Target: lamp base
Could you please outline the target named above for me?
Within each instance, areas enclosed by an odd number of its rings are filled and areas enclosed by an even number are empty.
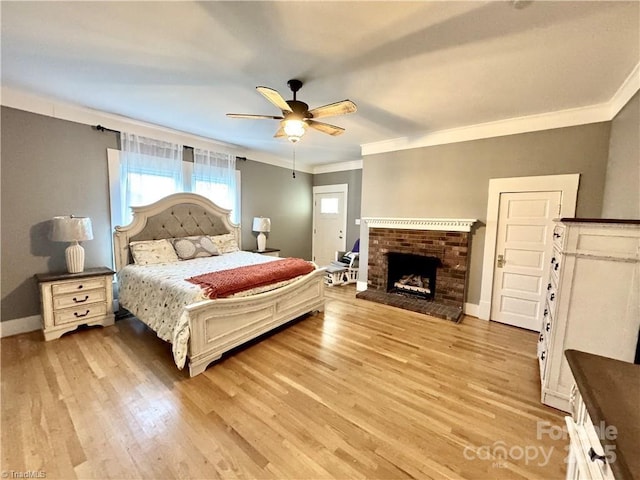
[[[257,248],[259,252],[261,252],[265,251],[266,247],[266,235],[262,232],[258,234],[257,239]]]
[[[65,255],[68,273],[79,273],[83,272],[84,268],[85,254],[84,249],[77,241],[67,247],[65,251]]]

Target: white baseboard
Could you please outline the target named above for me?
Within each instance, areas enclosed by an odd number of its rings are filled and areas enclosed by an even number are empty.
[[[464,314],[467,315],[479,318],[479,304],[465,303],[463,309]]]
[[[367,282],[359,281],[357,281],[356,285],[356,289],[359,293],[360,292],[367,290],[368,286]]]
[[[32,316],[14,319],[2,322],[0,322],[0,338],[2,338],[24,333],[40,330],[42,327],[42,319],[40,314]]]

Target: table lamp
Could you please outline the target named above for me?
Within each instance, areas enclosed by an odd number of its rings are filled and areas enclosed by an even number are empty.
[[[84,249],[78,242],[93,239],[91,219],[87,217],[76,217],[72,215],[70,216],[55,216],[52,221],[51,240],[62,242],[72,242],[65,250],[66,265],[69,273],[81,273],[84,269],[85,254]]]
[[[258,251],[261,252],[265,251],[266,247],[266,237],[264,232],[270,232],[271,223],[270,218],[262,217],[254,217],[253,222],[253,231],[259,232],[257,239],[257,243]]]

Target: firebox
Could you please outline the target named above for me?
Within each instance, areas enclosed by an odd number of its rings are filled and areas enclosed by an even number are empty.
[[[427,299],[431,299],[435,297],[436,277],[437,269],[441,264],[440,259],[437,257],[397,252],[387,252],[387,259],[388,263],[387,292],[394,293],[413,295]]]

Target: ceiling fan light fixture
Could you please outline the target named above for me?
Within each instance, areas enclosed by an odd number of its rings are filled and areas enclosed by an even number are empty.
[[[306,131],[306,124],[304,121],[296,119],[283,120],[283,128],[287,136],[288,140],[293,143],[297,143],[302,137]]]

